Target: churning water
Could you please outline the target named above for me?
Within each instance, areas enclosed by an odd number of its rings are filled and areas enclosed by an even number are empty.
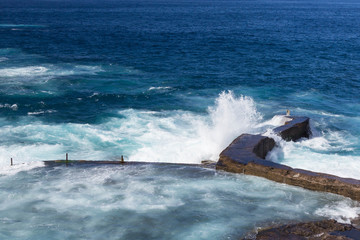
[[[345,177],[360,178],[360,99],[359,95],[360,81],[360,5],[355,1],[304,0],[288,1],[151,1],[74,0],[31,1],[0,1],[0,135],[1,239],[235,239],[258,227],[276,223],[331,217],[345,222],[359,212],[359,205],[347,199],[329,194],[315,193],[249,176],[228,174],[196,166],[160,165],[44,167],[42,160],[62,159],[68,151],[71,159],[118,160],[123,154],[130,161],[198,164],[203,160],[217,160],[220,152],[240,133],[263,133],[272,136],[271,129],[282,124],[286,109],[290,109],[293,115],[305,115],[311,118],[313,135],[311,139],[293,143],[277,139],[278,148],[269,155],[269,159],[295,167],[334,174]],[[11,156],[16,166],[8,167]]]

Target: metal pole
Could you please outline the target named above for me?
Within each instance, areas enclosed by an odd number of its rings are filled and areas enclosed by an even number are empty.
[[[68,153],[66,153],[66,164],[68,164]]]
[[[11,166],[13,166],[13,158],[11,158]]]

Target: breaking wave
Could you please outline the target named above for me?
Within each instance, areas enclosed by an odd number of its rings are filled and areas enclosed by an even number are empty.
[[[151,87],[148,89],[149,91],[156,90],[167,90],[172,89],[172,87],[166,86],[164,87]]]
[[[0,137],[14,143],[6,146],[0,144],[0,159],[5,161],[11,157],[19,159],[23,162],[63,158],[65,152],[69,152],[72,159],[108,159],[115,160],[122,155],[126,155],[126,160],[137,161],[183,163],[199,163],[203,160],[217,160],[220,151],[224,148],[238,135],[245,132],[253,132],[262,116],[256,111],[255,103],[251,98],[243,96],[237,97],[231,92],[222,92],[216,100],[214,106],[209,107],[207,114],[200,115],[185,111],[152,112],[129,109],[118,112],[118,117],[114,117],[99,125],[81,124],[70,123],[66,124],[49,125],[34,121],[31,115],[43,113],[32,113],[17,126],[0,128]],[[20,136],[22,144],[18,143]]]
[[[103,70],[97,66],[87,66],[83,65],[71,66],[65,66],[45,65],[39,66],[16,67],[0,69],[0,77],[27,77],[50,76],[62,76],[71,75],[90,74],[94,74]]]

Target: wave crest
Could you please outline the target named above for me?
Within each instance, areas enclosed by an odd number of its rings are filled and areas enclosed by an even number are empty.
[[[147,116],[149,122],[143,126],[143,133],[136,139],[141,143],[142,147],[138,149],[130,156],[130,160],[137,161],[167,162],[186,163],[199,163],[204,159],[217,160],[219,153],[223,149],[236,137],[242,133],[255,131],[252,129],[262,117],[256,110],[255,103],[251,98],[243,96],[235,97],[232,91],[222,92],[216,100],[214,106],[209,108],[207,116],[200,116],[185,112],[179,112],[175,115],[160,119]]]
[[[257,124],[261,116],[256,110],[255,103],[251,98],[242,96],[237,97],[231,92],[223,92],[217,98],[214,105],[208,109],[208,113],[202,115],[184,111],[174,111],[156,112],[135,110],[131,109],[120,111],[118,117],[114,117],[101,124],[92,125],[88,124],[64,124],[48,125],[38,121],[34,121],[33,117],[29,115],[18,123],[18,126],[6,127],[0,127],[0,137],[14,144],[0,147],[0,160],[6,161],[11,156],[24,162],[62,158],[68,151],[72,159],[87,159],[91,160],[101,159],[116,160],[119,156],[124,155],[126,160],[154,162],[187,163],[197,164],[204,160],[217,160],[219,153],[236,137],[241,133],[254,131],[253,127]],[[19,136],[26,145],[18,144]]]
[[[0,69],[0,77],[28,77],[51,76],[65,76],[69,75],[90,74],[94,74],[103,71],[100,67],[94,66],[87,66],[83,65],[73,66],[63,66],[45,65],[40,66],[15,67]]]

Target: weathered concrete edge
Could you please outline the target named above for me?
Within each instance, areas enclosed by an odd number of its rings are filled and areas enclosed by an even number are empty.
[[[276,164],[280,166],[266,166],[259,161],[255,162],[251,162],[244,164],[234,161],[228,157],[222,156],[219,160],[220,164],[216,166],[216,170],[223,170],[228,172],[239,173],[261,177],[277,182],[301,187],[310,190],[328,192],[344,196],[360,202],[360,181],[355,179],[347,178],[343,178],[333,175],[300,169],[295,169],[285,165]]]
[[[198,164],[186,163],[177,163],[155,162],[151,162],[129,161],[120,162],[122,161],[97,160],[67,160],[69,161],[63,160],[44,160],[46,161],[41,161],[45,164],[43,165],[50,167],[55,166],[59,166],[64,165],[68,166],[89,165],[87,166],[102,165],[116,165],[120,166],[133,165],[156,165],[165,166],[163,165],[172,166],[170,165],[179,166],[189,166],[205,168],[210,169],[215,169],[216,165],[216,162],[208,160],[202,161],[202,162]]]

